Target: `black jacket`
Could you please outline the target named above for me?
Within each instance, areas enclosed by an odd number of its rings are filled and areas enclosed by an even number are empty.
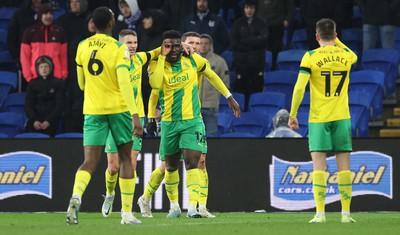
[[[363,24],[380,25],[396,25],[396,16],[400,10],[398,4],[398,0],[384,0],[376,1],[358,0],[357,2],[359,6],[363,16]]]

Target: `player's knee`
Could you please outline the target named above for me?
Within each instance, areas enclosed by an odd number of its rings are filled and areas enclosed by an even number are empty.
[[[166,170],[170,172],[172,172],[178,170],[178,165],[171,164],[167,164],[166,166]],[[164,171],[165,173],[165,170]]]

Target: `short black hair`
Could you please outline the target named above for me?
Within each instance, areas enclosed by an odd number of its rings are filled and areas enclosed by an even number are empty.
[[[336,23],[332,20],[328,18],[323,18],[316,23],[316,31],[319,35],[321,39],[325,41],[329,41],[333,40],[335,35],[336,29]]]
[[[134,30],[128,29],[124,29],[120,31],[119,36],[120,37],[124,37],[129,35],[136,36],[137,36],[137,34]]]
[[[164,40],[167,39],[181,39],[182,36],[181,35],[178,31],[174,30],[167,30],[169,31],[165,31],[163,34],[163,38]]]
[[[113,12],[107,7],[99,7],[94,10],[92,18],[93,18],[93,22],[96,27],[98,30],[102,30],[106,29],[108,24],[112,19],[114,16]]]
[[[185,33],[184,33],[181,38],[181,39],[182,42],[187,41],[185,40],[189,37],[196,37],[200,38],[200,34],[196,32],[192,31],[190,31]]]

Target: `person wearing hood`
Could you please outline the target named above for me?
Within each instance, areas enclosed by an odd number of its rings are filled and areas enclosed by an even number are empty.
[[[229,35],[227,28],[223,19],[218,15],[212,12],[211,0],[195,0],[194,8],[192,13],[188,15],[182,20],[180,28],[180,32],[183,33],[192,31],[201,34],[209,34],[212,38],[214,42],[214,49],[215,53],[220,54],[224,52],[228,48],[230,44]]]
[[[35,63],[35,67],[38,75],[28,85],[25,101],[25,110],[28,120],[25,132],[37,132],[46,134],[53,136],[56,134],[59,120],[64,109],[64,103],[65,99],[64,96],[65,92],[64,85],[64,81],[58,79],[53,75],[54,67],[52,59],[47,56],[40,56]]]
[[[263,91],[265,59],[265,52],[267,48],[268,38],[268,28],[265,22],[256,16],[257,8],[257,2],[254,0],[244,0],[244,16],[236,20],[233,25],[232,32],[232,45],[234,65],[233,66],[236,73],[236,78],[235,91],[245,95],[245,110],[247,110],[247,105],[251,94]]]
[[[274,116],[272,120],[274,130],[267,135],[266,138],[301,138],[302,136],[298,133],[290,128],[288,124],[289,122],[289,112],[285,109],[280,109]]]
[[[83,132],[83,94],[78,85],[76,74],[76,63],[75,61],[76,53],[79,42],[86,38],[85,36],[89,35],[87,24],[91,15],[88,11],[88,4],[87,0],[70,0],[66,2],[68,11],[62,15],[56,20],[56,24],[62,27],[65,31],[68,44],[68,71],[69,77],[66,81],[66,103],[64,125],[64,132]]]
[[[113,37],[117,39],[118,39],[119,32],[124,29],[130,29],[136,31],[137,31],[137,27],[141,22],[142,13],[139,8],[137,0],[119,0],[118,3],[120,14],[117,18],[114,29],[113,30]]]
[[[37,24],[34,25],[26,29],[23,36],[21,45],[20,58],[23,76],[28,83],[33,79],[37,77],[37,73],[35,63],[38,57],[45,55],[49,56],[53,60],[54,68],[54,76],[60,79],[65,79],[68,77],[67,46],[66,38],[64,30],[59,26],[53,24],[53,10],[51,4],[41,4],[38,10],[38,15]]]
[[[220,97],[220,93],[207,79],[203,78],[202,80],[200,92],[201,107],[201,111],[205,126],[207,135],[215,137],[217,136],[218,122],[218,112]],[[229,75],[229,70],[226,61],[222,57],[217,54],[213,52],[213,41],[210,35],[206,34],[202,34],[200,37],[200,44],[199,51],[200,55],[208,60],[213,71],[219,76],[228,89],[230,84]]]

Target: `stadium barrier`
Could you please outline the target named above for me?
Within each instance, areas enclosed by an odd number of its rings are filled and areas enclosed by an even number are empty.
[[[225,212],[243,211],[248,212],[259,210],[271,211],[314,211],[311,178],[312,166],[308,149],[307,139],[208,139],[207,167],[209,176],[209,191],[208,206],[212,211]],[[2,139],[0,143],[0,201],[0,212],[9,212],[65,211],[71,194],[75,172],[83,159],[82,139]],[[351,158],[353,185],[352,211],[400,211],[400,171],[400,153],[398,149],[399,139],[355,139],[353,145],[354,151]],[[137,169],[138,175],[134,206],[134,211],[139,211],[136,201],[143,191],[152,170],[159,165],[158,154],[159,139],[144,139],[142,152],[138,159]],[[104,155],[83,197],[82,211],[100,211],[103,200],[102,194],[105,194],[104,175],[106,160]],[[340,211],[340,203],[337,186],[337,169],[333,158],[328,158],[326,211]],[[168,211],[169,205],[163,184],[152,199],[152,207],[154,211]],[[183,208],[187,208],[187,191],[184,185],[186,174],[181,174],[180,203]],[[118,211],[120,207],[119,191],[117,186],[117,195],[113,210]]]

